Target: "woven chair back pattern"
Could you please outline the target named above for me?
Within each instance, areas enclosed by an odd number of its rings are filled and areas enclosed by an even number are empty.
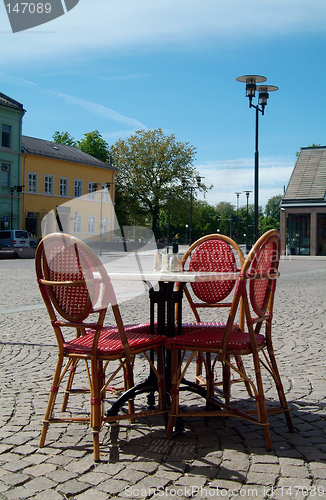
[[[214,239],[203,242],[197,247],[192,256],[189,265],[189,271],[218,272],[235,272],[237,268],[236,259],[232,250],[229,244],[222,240]],[[235,280],[226,280],[224,281],[216,281],[190,284],[194,293],[201,301],[208,303],[218,303],[225,299],[231,292],[235,284]]]
[[[278,271],[278,268],[280,256],[280,242],[279,238],[275,236],[272,236],[266,240],[260,248],[254,257],[250,269],[250,276],[254,277],[263,274],[272,274]],[[270,295],[271,286],[276,286],[276,280],[265,278],[267,279],[249,279],[249,289],[251,304],[254,311],[258,316],[263,316],[266,312]]]
[[[94,281],[94,272],[96,272],[96,267],[86,253],[76,244],[72,244],[62,236],[45,241],[43,258],[44,274],[45,279],[56,282],[63,282],[63,285],[57,285],[48,288],[48,292],[52,300],[53,305],[61,316],[70,321],[84,321],[93,310],[93,305],[97,302],[100,291],[100,284]],[[71,282],[81,282],[73,285],[64,285],[64,282]]]

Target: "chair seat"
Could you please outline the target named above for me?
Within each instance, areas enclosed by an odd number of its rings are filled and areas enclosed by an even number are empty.
[[[173,345],[182,347],[189,347],[196,351],[197,348],[210,350],[213,349],[220,349],[222,342],[225,328],[221,327],[211,327],[207,328],[199,329],[198,330],[167,339],[164,347],[169,348],[173,346]],[[227,349],[232,350],[250,349],[251,345],[249,334],[248,332],[231,331]],[[261,334],[255,334],[257,346],[265,343],[265,337]]]
[[[125,329],[126,336],[131,350],[143,347],[154,348],[161,345],[166,341],[167,337],[160,335],[150,333],[150,326],[147,322],[136,326],[132,326]],[[124,352],[118,329],[110,327],[103,327],[99,337],[97,353],[99,356],[114,355]],[[87,330],[87,334],[64,343],[64,349],[66,353],[79,353],[90,354],[94,338],[95,330]]]

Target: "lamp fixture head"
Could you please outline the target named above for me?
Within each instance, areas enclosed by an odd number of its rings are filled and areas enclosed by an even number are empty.
[[[236,78],[237,81],[241,82],[246,83],[246,95],[249,99],[249,106],[251,106],[252,100],[254,96],[255,98],[255,92],[257,88],[257,83],[261,83],[266,81],[266,77],[257,75],[244,75]]]
[[[269,92],[275,91],[278,90],[278,87],[270,85],[259,85],[261,86],[257,86],[257,90],[259,93],[259,99],[258,103],[262,108],[262,114],[264,114],[264,109],[267,104],[267,101],[269,97]]]

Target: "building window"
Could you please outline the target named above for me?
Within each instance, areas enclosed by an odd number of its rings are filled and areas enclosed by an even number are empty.
[[[78,214],[74,214],[73,219],[73,232],[76,233],[81,233],[82,229],[82,216]]]
[[[109,202],[110,200],[110,184],[108,183],[102,183],[101,186],[102,192],[101,190],[102,200],[104,202]]]
[[[93,199],[92,200],[96,199],[97,183],[91,182],[89,182],[88,185],[88,195],[89,199]]]
[[[44,178],[44,193],[47,194],[53,195],[53,189],[54,177],[51,175],[45,175]]]
[[[74,182],[74,197],[78,197],[82,196],[83,192],[83,185],[82,180],[78,179],[75,179]]]
[[[1,164],[1,187],[8,188],[10,187],[10,165],[8,164],[3,164],[5,163]]]
[[[9,148],[11,148],[11,126],[3,124],[2,125],[2,147]]]
[[[28,192],[37,192],[38,176],[38,174],[36,173],[28,173]]]
[[[288,242],[290,250],[290,255],[310,255],[310,214],[288,214],[287,224],[288,236]]]
[[[107,233],[108,233],[108,218],[104,217],[102,219],[102,226],[101,230],[102,234]]]
[[[95,226],[96,220],[95,216],[88,216],[87,223],[87,233],[94,234],[95,232]]]
[[[68,178],[60,177],[59,180],[59,195],[62,196],[68,196]]]

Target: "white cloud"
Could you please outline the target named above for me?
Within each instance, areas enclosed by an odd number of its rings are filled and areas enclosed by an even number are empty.
[[[203,182],[208,186],[213,185],[214,187],[208,191],[205,198],[207,202],[214,205],[222,201],[227,201],[236,206],[236,192],[244,193],[239,198],[241,206],[246,204],[246,197],[243,190],[252,190],[248,203],[253,203],[254,179],[254,162],[253,158],[239,159],[213,162],[196,165],[196,169],[204,178]],[[283,186],[287,186],[296,161],[292,156],[286,157],[279,157],[261,157],[259,164],[259,205],[264,206],[271,197],[279,194],[283,194]]]
[[[102,118],[108,119],[110,121],[121,122],[133,127],[135,128],[132,130],[139,129],[146,129],[146,127],[138,121],[132,118],[124,116],[119,113],[100,104],[95,103],[91,101],[87,101],[74,96],[52,91],[46,91],[57,96],[72,104],[85,109],[90,112],[97,115],[102,116]]]
[[[4,4],[0,5],[0,35],[4,38],[10,37],[10,42],[0,56],[2,63],[25,61],[42,58],[49,61],[78,53],[82,56],[99,53],[114,54],[119,50],[132,50],[174,47],[179,44],[195,45],[221,39],[240,40],[245,44],[247,39],[252,42],[263,37],[325,32],[326,26],[326,17],[325,0],[316,0],[312,3],[305,0],[273,0],[273,2],[263,2],[256,0],[230,0],[222,2],[215,0],[99,0],[92,2],[81,0],[74,9],[59,18],[39,27],[12,35]]]

